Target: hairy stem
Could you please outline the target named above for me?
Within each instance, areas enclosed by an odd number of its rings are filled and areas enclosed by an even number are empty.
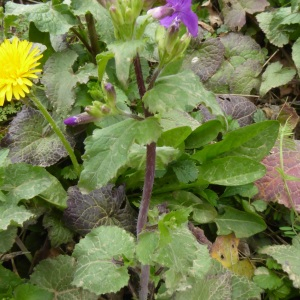
[[[153,143],[148,144],[146,150],[146,164],[145,177],[142,198],[138,217],[137,226],[137,237],[145,227],[147,222],[147,217],[150,203],[154,180],[155,171],[156,149],[156,142],[151,142]],[[141,269],[140,280],[140,285],[139,300],[147,300],[148,296],[149,274],[150,270],[150,266],[146,265],[142,265]],[[140,61],[138,54],[134,60],[134,65],[138,86],[140,96],[142,100],[142,98],[146,92],[146,89],[143,77]],[[144,107],[145,118],[154,115]],[[152,81],[152,87],[156,78],[156,76]]]
[[[93,53],[92,49],[91,47],[81,34],[74,28],[71,28],[71,30],[83,44],[86,48],[90,54],[91,56]]]
[[[53,130],[59,138],[68,153],[74,167],[75,172],[79,177],[81,169],[72,148],[70,144],[56,123],[48,112],[39,100],[34,94],[31,94],[30,97],[31,99],[39,110],[40,111],[51,126]]]
[[[99,47],[97,31],[96,31],[94,18],[92,14],[91,13],[87,13],[85,16],[87,24],[88,32],[89,37],[91,46],[92,54],[95,60],[97,54],[100,53],[100,47]]]

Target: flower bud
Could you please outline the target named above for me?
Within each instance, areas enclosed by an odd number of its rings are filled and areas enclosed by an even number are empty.
[[[174,51],[173,55],[178,57],[184,54],[185,51],[189,45],[189,44],[191,40],[191,36],[188,32],[181,37],[179,42],[177,44],[175,48],[174,46]]]
[[[110,14],[113,22],[115,26],[115,27],[119,27],[123,25],[124,23],[124,19],[122,14],[119,8],[118,9],[115,5],[111,5],[109,9]]]
[[[88,106],[85,108],[85,112],[86,112],[90,115],[96,118],[99,118],[103,116],[103,113],[101,108],[103,104],[104,103],[102,103],[98,101],[94,101],[93,100],[92,105]]]
[[[168,54],[171,54],[175,46],[178,42],[179,40],[179,24],[177,23],[175,23],[169,27],[166,34],[165,45],[166,50]]]
[[[159,6],[161,7],[156,7],[147,11],[147,14],[149,14],[154,18],[159,20],[168,16],[170,16],[174,13],[174,9],[172,7],[164,6]]]
[[[131,8],[127,7],[125,11],[124,20],[125,24],[133,24],[133,23],[135,19],[134,14],[133,16],[133,12]]]
[[[131,6],[133,13],[135,19],[139,16],[142,10],[143,6],[143,1],[141,0],[131,0]]]
[[[104,90],[106,91],[107,101],[108,99],[107,103],[115,105],[116,101],[116,93],[114,87],[111,83],[106,83],[104,86]]]
[[[68,126],[75,126],[77,125],[89,123],[94,121],[98,119],[94,117],[85,112],[80,114],[79,114],[75,116],[72,116],[64,120],[64,124]]]

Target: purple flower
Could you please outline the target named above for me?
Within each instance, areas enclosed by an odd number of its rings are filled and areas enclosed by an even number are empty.
[[[163,6],[154,8],[149,10],[148,13],[154,17],[160,20],[160,24],[168,28],[174,23],[176,24],[180,21],[186,26],[191,35],[197,38],[198,32],[198,18],[196,14],[191,10],[191,4],[192,0],[167,0],[167,4]]]
[[[64,120],[64,124],[68,126],[75,126],[77,125],[89,123],[95,121],[97,118],[94,117],[85,112],[82,113],[75,116],[72,116]]]

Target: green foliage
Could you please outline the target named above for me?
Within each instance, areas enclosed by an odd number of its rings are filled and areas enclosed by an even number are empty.
[[[262,76],[262,83],[260,87],[260,95],[263,96],[272,88],[280,86],[285,84],[292,80],[294,76],[296,73],[294,69],[288,68],[284,68],[279,62],[275,62],[275,63],[270,64],[265,71]]]
[[[239,211],[235,209],[230,207],[226,207],[224,214],[216,218],[215,222],[216,222],[218,229],[218,235],[226,235],[234,232],[237,238],[243,238],[251,236],[266,229],[266,225],[263,219],[256,214]]]
[[[14,103],[9,103],[4,106],[5,107],[0,107],[0,122],[7,121],[10,116],[16,114],[19,110],[20,112],[22,104],[18,102]]]
[[[77,260],[78,262],[74,276],[73,284],[78,287],[81,287],[97,294],[109,293],[118,291],[128,283],[129,277],[127,266],[120,261],[122,257],[130,261],[134,256],[134,237],[124,230],[118,227],[112,226],[104,226],[93,229],[90,233],[76,245],[73,255]],[[102,274],[101,279],[101,283],[99,286],[99,279],[97,274]],[[112,238],[115,242],[111,243]]]
[[[74,273],[76,268],[75,259],[69,256],[65,255],[60,255],[55,258],[51,258],[43,260],[34,270],[33,274],[30,277],[30,282],[41,289],[45,292],[49,292],[58,299],[62,300],[65,299],[79,299],[96,300],[97,296],[94,294],[81,288],[76,288],[72,283],[74,277]],[[35,292],[33,289],[35,296],[41,295],[39,289]]]
[[[86,151],[83,157],[84,161],[84,168],[81,174],[79,185],[86,190],[92,190],[103,186],[108,183],[108,181],[114,178],[121,167],[125,166],[128,161],[128,157],[127,153],[135,141],[142,144],[152,142],[157,140],[161,131],[159,124],[155,118],[148,118],[147,120],[139,122],[139,121],[132,119],[128,119],[111,126],[101,129],[95,130],[92,136],[86,139]],[[126,135],[124,135],[124,128],[126,128]]]
[[[183,51],[190,41],[183,23],[178,31],[163,28],[147,12],[148,0],[141,12],[141,0],[120,1],[112,4],[101,0],[52,0],[19,4],[5,0],[5,9],[0,12],[1,40],[15,36],[31,41],[43,51],[41,62],[42,75],[33,80],[34,86],[24,100],[5,104],[0,110],[2,136],[0,156],[0,299],[30,300],[43,299],[106,299],[118,298],[153,299],[258,300],[262,298],[273,300],[298,298],[300,294],[299,252],[300,238],[297,167],[300,143],[293,141],[292,123],[297,124],[297,112],[286,104],[297,97],[295,85],[300,73],[300,0],[245,0],[217,1],[220,16],[196,3],[193,8],[204,22],[222,19],[223,25],[207,31],[203,23],[187,51]],[[237,242],[242,259],[235,255],[242,269],[227,269],[210,256],[215,237],[230,235]],[[267,103],[277,104],[287,102],[279,114],[289,120],[289,114],[296,119],[279,128],[279,122],[269,119]],[[172,63],[166,63],[161,54],[172,55]],[[0,81],[6,86],[7,78],[2,78],[7,68],[0,75]],[[234,257],[233,248],[224,250]],[[288,93],[287,100],[280,99],[283,93]],[[261,184],[267,177],[272,184]],[[279,135],[279,147],[273,147]]]
[[[74,15],[68,10],[68,6],[65,4],[60,4],[52,6],[51,2],[43,3],[38,3],[30,6],[21,4],[16,4],[11,1],[8,1],[5,7],[5,12],[8,16],[12,15],[17,16],[22,15],[26,17],[29,22],[34,22],[36,27],[42,32],[49,32],[50,34],[57,35],[66,33],[71,27],[77,24],[77,21]]]
[[[298,257],[300,250],[300,240],[299,236],[293,238],[293,245],[280,245],[268,246],[261,249],[260,253],[266,254],[270,256],[276,260],[280,264],[282,268],[289,276],[289,277],[293,282],[294,287],[300,288],[300,266],[296,257]]]
[[[81,68],[75,73],[73,72],[72,67],[78,56],[76,52],[72,50],[64,50],[66,51],[54,53],[48,60],[44,67],[45,73],[42,78],[42,82],[46,88],[46,92],[55,112],[63,117],[67,116],[73,105],[75,100],[75,93],[74,89],[77,83],[87,83],[90,77],[97,77],[96,68],[93,64],[87,64]]]

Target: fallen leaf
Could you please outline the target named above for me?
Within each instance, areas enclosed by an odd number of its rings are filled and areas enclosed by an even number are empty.
[[[218,236],[213,244],[211,248],[211,257],[217,260],[226,268],[228,268],[235,264],[237,264],[239,260],[238,251],[238,249],[239,239],[235,237],[234,233],[224,236]]]
[[[248,258],[243,260],[239,260],[239,252],[238,248],[240,240],[236,238],[234,234],[223,236],[218,236],[212,246],[210,251],[211,257],[215,259],[221,263],[224,267],[230,270],[237,275],[244,276],[250,279],[254,274],[255,269],[253,265]]]

